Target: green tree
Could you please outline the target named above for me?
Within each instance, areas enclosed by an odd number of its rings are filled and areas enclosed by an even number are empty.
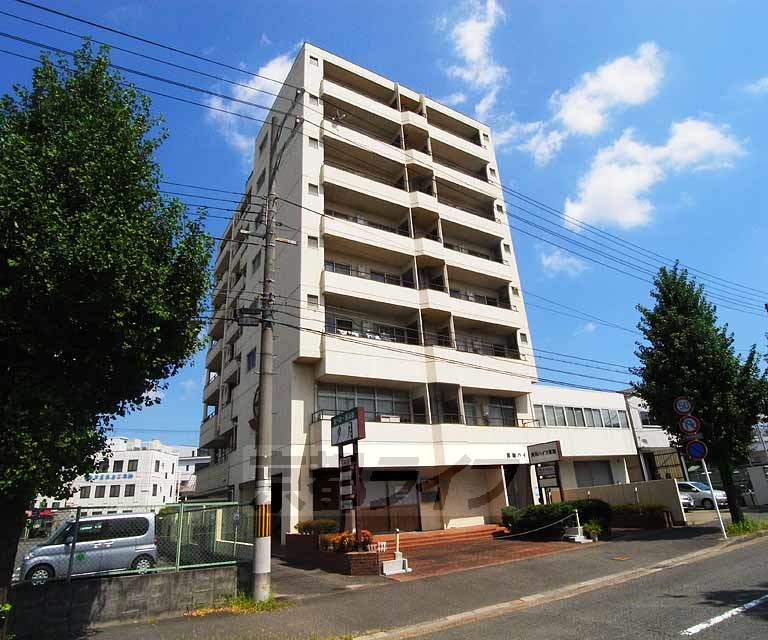
[[[753,426],[758,422],[761,405],[765,402],[766,372],[761,370],[755,346],[744,359],[737,357],[733,347],[733,337],[727,326],[719,327],[715,308],[706,298],[702,287],[684,270],[675,265],[672,269],[661,268],[654,280],[655,289],[650,293],[656,305],[652,308],[637,306],[642,316],[638,326],[646,341],[639,344],[636,353],[641,365],[631,371],[641,380],[634,387],[675,444],[681,447],[686,443],[679,435],[679,417],[673,410],[673,401],[678,395],[691,398],[695,406],[694,413],[702,423],[701,437],[709,447],[708,464],[720,471],[732,518],[735,523],[743,519],[738,490],[733,479],[733,470],[740,464],[747,462],[753,437]]]
[[[33,72],[31,87],[15,86],[12,94],[0,98],[0,425],[0,603],[4,600],[27,507],[37,494],[65,496],[72,479],[93,469],[95,457],[105,449],[107,433],[114,418],[157,402],[151,397],[198,351],[204,301],[210,287],[209,264],[213,242],[200,221],[187,219],[183,203],[165,198],[159,192],[160,169],[153,156],[167,134],[150,111],[150,100],[110,70],[107,49],[94,52],[87,41],[69,64],[44,54]]]

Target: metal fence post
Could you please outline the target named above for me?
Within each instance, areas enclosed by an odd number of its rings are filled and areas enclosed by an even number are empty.
[[[67,582],[71,581],[71,576],[73,568],[73,564],[75,553],[78,536],[81,507],[76,507],[76,514],[69,557],[68,561],[67,578]]]
[[[183,526],[184,506],[183,502],[179,504],[179,520],[177,536],[176,559],[175,567],[176,571],[179,571],[180,565],[180,561],[182,542]]]

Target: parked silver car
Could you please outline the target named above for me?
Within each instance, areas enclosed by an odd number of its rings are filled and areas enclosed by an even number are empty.
[[[719,490],[714,490],[714,496],[710,491],[708,485],[698,482],[686,482],[678,481],[678,490],[682,497],[686,495],[693,500],[695,507],[707,509],[715,509],[715,499],[719,507],[727,507],[728,504],[726,492]]]
[[[75,523],[73,518],[62,525],[43,543],[32,548],[24,557],[18,572],[19,579],[28,580],[36,584],[41,584],[55,577],[66,577],[72,558],[72,576],[94,575],[116,570],[133,570],[145,573],[157,563],[157,550],[155,534],[155,517],[153,513],[135,514],[131,513],[84,517],[80,518],[75,546],[73,551]]]
[[[686,493],[680,493],[680,497],[682,506],[685,511],[690,510],[695,508],[695,504],[692,497]]]

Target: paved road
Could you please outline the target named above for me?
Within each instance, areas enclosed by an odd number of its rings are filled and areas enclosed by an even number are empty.
[[[697,640],[755,640],[768,638],[768,538],[757,543],[695,563],[672,568],[616,586],[579,595],[569,599],[533,607],[520,612],[480,621],[419,637],[444,640],[474,638],[514,640],[519,638],[529,640],[550,640],[562,638],[648,640],[693,638]],[[743,612],[726,617],[734,609],[757,600],[758,604]]]

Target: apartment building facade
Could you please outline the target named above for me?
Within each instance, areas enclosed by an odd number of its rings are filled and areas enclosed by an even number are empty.
[[[622,396],[540,385],[491,134],[489,127],[409,89],[309,44],[302,46],[270,115],[288,119],[272,141],[266,125],[256,138],[253,169],[245,185],[243,201],[224,232],[215,263],[215,285],[199,447],[212,450],[211,464],[197,476],[197,497],[246,501],[253,497],[254,450],[259,381],[258,364],[259,327],[238,325],[235,312],[258,306],[263,274],[260,214],[266,190],[270,146],[284,150],[276,179],[278,234],[286,241],[277,245],[273,457],[273,532],[284,535],[301,519],[338,516],[338,453],[330,441],[330,417],[348,408],[361,405],[366,411],[367,437],[359,443],[365,494],[361,526],[375,531],[444,528],[495,520],[506,502],[528,503],[536,495],[535,476],[528,464],[526,445],[560,439],[569,483],[595,476],[627,482],[626,457],[636,454]],[[607,462],[589,468],[576,462]]]
[[[178,501],[179,453],[174,447],[162,444],[159,440],[144,441],[123,437],[112,437],[108,439],[109,453],[102,458],[93,473],[78,477],[73,483],[74,494],[66,500],[38,497],[35,507],[44,505],[53,508],[69,508],[80,507],[83,515],[99,515],[109,513],[121,513],[154,510]]]

